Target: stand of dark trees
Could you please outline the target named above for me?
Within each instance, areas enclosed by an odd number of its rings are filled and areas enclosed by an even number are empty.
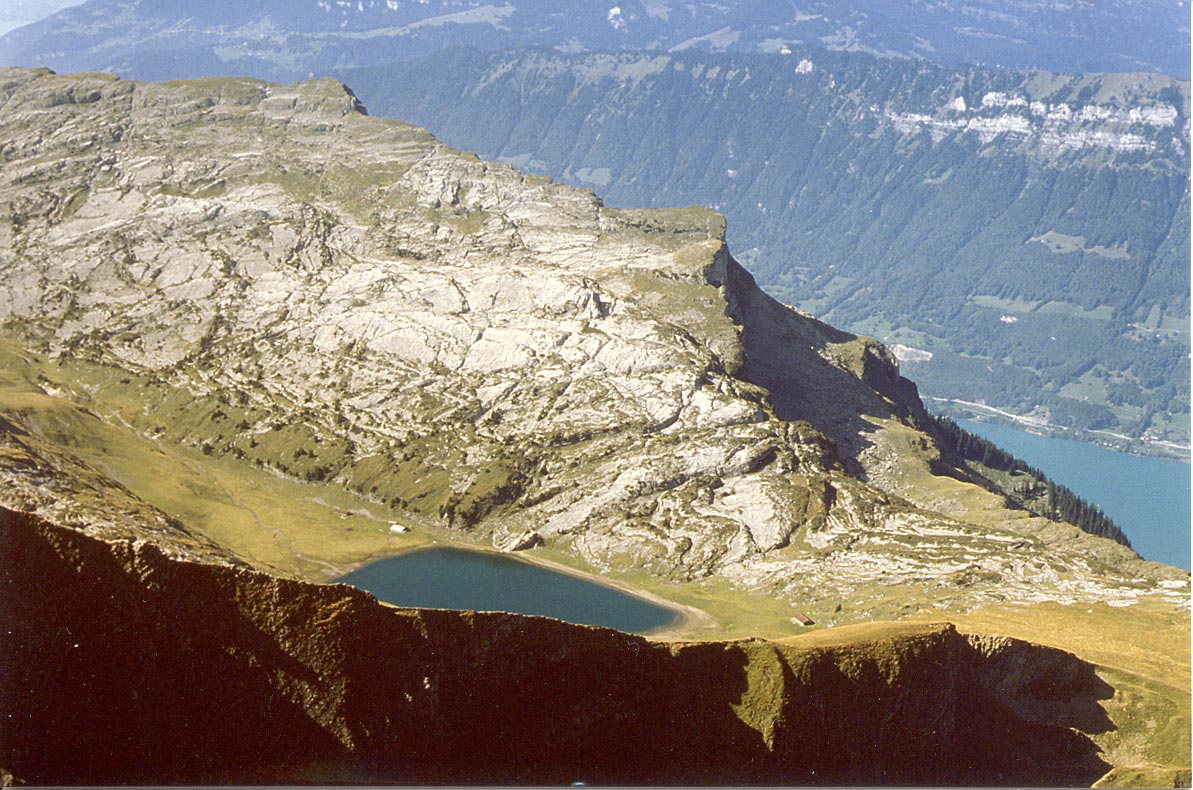
[[[963,429],[947,417],[931,415],[938,434],[950,449],[965,460],[1008,474],[1020,473],[1035,479],[1016,489],[1026,502],[1037,503],[1029,508],[1052,520],[1069,523],[1088,533],[1113,540],[1130,548],[1130,541],[1120,528],[1096,506],[1067,488],[1052,481],[1039,469],[1029,465],[987,440]]]

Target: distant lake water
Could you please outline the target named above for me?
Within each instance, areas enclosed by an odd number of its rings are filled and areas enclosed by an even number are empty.
[[[1146,559],[1166,563],[1186,570],[1190,570],[1190,465],[1179,461],[1127,454],[1080,441],[1040,436],[1005,426],[970,420],[956,420],[961,427],[991,441],[1101,508],[1126,534],[1136,552]]]
[[[578,624],[603,626],[633,633],[643,633],[674,623],[678,617],[675,612],[601,584],[532,564],[517,558],[493,553],[443,547],[412,551],[368,564],[337,580],[371,592],[380,600],[394,605],[408,607],[510,612],[546,616]]]

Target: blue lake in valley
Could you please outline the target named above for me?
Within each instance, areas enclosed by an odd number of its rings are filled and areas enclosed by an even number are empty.
[[[1190,566],[1190,465],[1176,460],[1130,455],[1080,441],[1041,436],[1012,428],[973,420],[957,420],[961,427],[991,441],[1101,508],[1126,534],[1136,552],[1146,559],[1162,562],[1188,570]]]
[[[643,633],[676,623],[677,613],[607,586],[501,554],[445,547],[436,547],[412,551],[370,563],[337,580],[367,590],[384,602],[407,607],[501,611],[547,616],[578,624],[604,626],[632,633]]]

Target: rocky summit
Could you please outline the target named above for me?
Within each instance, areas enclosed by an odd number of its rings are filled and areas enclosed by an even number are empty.
[[[220,590],[239,583],[293,524],[259,522],[233,540],[190,529],[173,490],[148,503],[106,476],[121,477],[117,429],[160,448],[185,448],[199,463],[347,492],[414,525],[503,550],[546,551],[600,573],[633,573],[695,589],[711,584],[796,605],[822,625],[910,615],[922,609],[961,613],[1001,602],[1156,608],[1187,619],[1188,573],[1140,559],[1124,546],[1033,515],[946,448],[892,354],[872,339],[840,332],[765,295],[728,253],[721,216],[702,208],[644,211],[607,208],[596,196],[447,148],[422,129],[370,116],[344,85],[327,79],[280,86],[241,78],[146,84],[103,75],[0,69],[0,318],[6,353],[5,389],[0,504],[103,538],[96,563],[117,564],[170,597],[173,571],[153,576],[160,562],[205,564]],[[83,428],[99,448],[88,465],[56,445]],[[286,542],[310,580],[335,575]],[[66,375],[82,366],[103,372],[102,385]],[[324,595],[281,584],[269,595]],[[958,777],[913,772],[897,775],[944,782]],[[794,778],[769,764],[756,778]],[[12,578],[6,590],[28,593],[28,580]],[[1116,764],[1142,759],[1125,747]],[[329,620],[313,615],[298,631]],[[1062,781],[1093,781],[1080,771]]]

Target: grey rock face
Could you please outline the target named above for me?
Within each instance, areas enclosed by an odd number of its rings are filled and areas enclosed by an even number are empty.
[[[923,407],[889,353],[874,341],[839,332],[765,296],[728,254],[720,215],[698,208],[646,212],[608,209],[595,196],[446,148],[420,128],[368,117],[344,86],[326,79],[285,86],[235,79],[153,84],[13,69],[0,71],[0,273],[0,319],[6,332],[55,355],[81,355],[191,392],[196,409],[218,401],[246,416],[236,429],[195,428],[181,440],[294,475],[300,452],[314,458],[318,476],[514,548],[532,534],[601,568],[639,568],[676,581],[716,576],[793,599],[845,603],[883,615],[902,611],[887,595],[893,587],[918,590],[924,601],[965,607],[1011,595],[1024,599],[1132,601],[1150,595],[1183,596],[1155,582],[1184,574],[1138,560],[1128,549],[1005,508],[1001,497],[932,471],[940,459],[932,438],[917,428]],[[289,456],[270,443],[285,433],[306,443]]]

